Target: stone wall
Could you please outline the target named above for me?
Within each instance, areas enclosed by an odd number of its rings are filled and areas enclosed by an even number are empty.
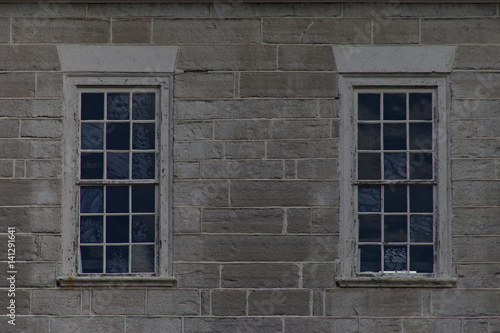
[[[358,332],[436,332],[487,333],[500,332],[500,188],[498,184],[500,160],[500,12],[497,4],[404,4],[392,3],[251,4],[239,2],[206,4],[0,4],[0,222],[0,252],[7,248],[7,226],[17,227],[17,254],[16,327],[7,324],[7,269],[0,270],[0,331],[5,332]],[[451,76],[450,114],[453,263],[457,270],[457,282],[454,288],[341,288],[336,285],[339,257],[339,106],[338,79],[332,45],[458,45]],[[75,222],[61,220],[63,114],[63,76],[56,48],[58,44],[105,45],[180,45],[173,86],[173,263],[176,288],[59,288],[55,280],[61,273],[62,224]]]

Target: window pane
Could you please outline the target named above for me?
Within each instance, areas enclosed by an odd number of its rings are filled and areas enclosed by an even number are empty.
[[[432,153],[410,153],[410,179],[433,179],[433,164]]]
[[[103,216],[80,216],[80,243],[103,243]]]
[[[358,153],[358,180],[376,180],[381,179],[381,168],[380,153]]]
[[[433,242],[433,216],[425,215],[410,215],[410,242],[415,243],[421,243],[426,242],[430,243]]]
[[[82,186],[80,189],[80,213],[102,213],[104,205],[103,186]]]
[[[384,153],[384,179],[406,179],[406,153]]]
[[[106,128],[106,149],[113,150],[130,150],[130,123],[107,123]]]
[[[411,245],[410,248],[410,259],[411,257],[410,266],[410,270],[419,273],[432,273],[433,271],[434,256],[433,245]]]
[[[384,246],[384,271],[407,271],[407,246]]]
[[[132,186],[132,212],[136,213],[155,212],[155,186]]]
[[[129,215],[123,216],[106,216],[106,243],[129,243]]]
[[[107,179],[129,179],[129,153],[107,153]]]
[[[104,93],[81,93],[81,120],[104,120]]]
[[[380,120],[380,94],[358,94],[358,120]]]
[[[361,272],[381,272],[381,250],[379,245],[359,245],[360,269]]]
[[[410,143],[410,149],[415,150],[427,150],[432,149],[432,123],[409,123]]]
[[[359,186],[358,191],[358,212],[381,212],[381,186]]]
[[[155,242],[155,215],[134,215],[132,218],[132,242]]]
[[[410,212],[424,212],[433,213],[433,186],[418,186],[410,186]]]
[[[387,94],[386,92],[383,99],[384,103],[384,120],[406,120],[406,94],[402,93]]]
[[[132,245],[132,272],[154,272],[155,266],[154,264],[155,260],[154,245]]]
[[[133,134],[132,141],[133,149],[144,150],[151,149],[155,149],[155,123],[137,123],[133,125]]]
[[[385,150],[406,150],[406,124],[402,123],[397,123],[395,124],[384,124],[383,129],[384,133],[383,142]]]
[[[80,249],[81,261],[82,269],[82,273],[103,273],[103,246],[81,246]]]
[[[132,116],[134,120],[151,120],[155,118],[155,93],[137,93],[133,95],[133,103]]]
[[[407,242],[407,215],[385,215],[384,218],[384,242]]]
[[[129,186],[106,186],[106,213],[129,213]]]
[[[104,127],[102,123],[83,123],[81,126],[81,149],[103,149]]]
[[[155,153],[133,153],[132,162],[132,179],[155,179]]]
[[[82,151],[81,156],[81,176],[80,174],[81,179],[103,179],[103,153],[83,153]]]
[[[384,208],[385,212],[407,212],[407,186],[399,186],[389,185],[384,187]]]
[[[107,120],[125,120],[129,119],[129,93],[107,93]]]
[[[432,120],[432,93],[410,93],[409,98],[409,115],[411,120]]]
[[[359,242],[381,242],[381,219],[380,215],[358,215],[359,223]]]
[[[129,246],[106,246],[106,273],[128,273],[129,269],[128,270],[129,264]]]

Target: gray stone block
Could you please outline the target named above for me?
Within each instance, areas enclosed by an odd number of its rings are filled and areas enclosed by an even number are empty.
[[[44,71],[50,71],[59,70],[60,66],[56,47],[52,45],[16,45],[14,46],[0,45],[0,58],[4,60],[0,65],[0,70],[5,71],[33,70]],[[0,27],[2,22],[0,19]],[[0,8],[4,5],[3,3]]]
[[[91,308],[93,313],[97,315],[114,315],[118,314],[123,315],[136,315],[145,313],[146,294],[146,290],[136,290],[104,289],[96,289],[92,291]]]
[[[62,121],[58,120],[38,120],[29,119],[21,121],[21,137],[47,138],[61,138],[63,129]]]
[[[282,209],[204,209],[202,219],[202,232],[215,233],[281,233],[283,229],[284,214]]]
[[[248,311],[249,315],[286,315],[307,316],[311,315],[310,301],[311,299],[311,291],[307,290],[284,290],[279,289],[275,290],[260,290],[250,291],[248,298]]]
[[[179,122],[174,124],[174,141],[191,141],[208,140],[213,139],[213,122]]]
[[[78,315],[81,311],[81,292],[78,290],[68,290],[47,289],[43,290],[32,290],[32,297],[31,312],[36,315]]]
[[[394,2],[390,3],[348,3],[344,4],[343,16],[348,17],[435,17],[441,18],[446,17],[450,18],[463,17],[494,16],[496,13],[496,9],[492,4],[486,5],[485,4],[459,3],[448,4],[442,3],[427,3],[423,4],[409,3]]]
[[[265,263],[249,263],[247,264],[231,264],[223,265],[221,271],[221,286],[224,288],[299,288],[299,267],[295,264]]]
[[[470,262],[471,260],[471,244],[470,237],[454,237],[453,240],[453,261],[456,262]]]
[[[227,332],[250,333],[282,333],[282,322],[280,318],[265,317],[245,318],[224,318],[202,317],[196,318],[186,318],[184,321],[184,332],[187,333],[212,332]]]
[[[200,163],[198,162],[178,162],[174,163],[174,179],[197,179],[201,178],[200,169]]]
[[[302,284],[304,288],[312,288],[316,289],[331,288],[335,287],[336,280],[335,279],[337,271],[337,265],[332,263],[304,263],[302,276],[303,282]]]
[[[475,125],[474,121],[470,120],[452,120],[450,123],[450,138],[451,140],[467,138],[475,137]]]
[[[157,333],[182,332],[182,318],[162,317],[127,317],[126,322],[126,331],[129,332],[153,333]]]
[[[401,333],[401,319],[360,319],[359,324],[360,328],[360,332],[381,333]],[[437,332],[446,332],[444,331],[434,331]],[[431,332],[432,330],[427,331]]]
[[[61,172],[62,166],[61,160],[26,160],[26,178],[61,178],[62,174]]]
[[[495,249],[498,249],[500,245],[500,237],[496,236],[490,237],[471,237],[472,242],[471,247],[472,257],[472,261],[477,262],[500,262],[500,253]]]
[[[307,140],[279,141],[272,141],[267,143],[267,157],[271,159],[293,159],[316,158],[334,158],[338,157],[338,140],[334,139],[325,139],[323,140]]]
[[[25,178],[26,176],[25,169],[25,160],[16,160],[14,164],[14,178]]]
[[[23,16],[52,17],[81,17],[85,16],[85,4],[53,3],[2,3],[0,6],[0,12],[5,16]]]
[[[60,158],[62,154],[61,145],[61,140],[56,140],[34,139],[29,141],[30,152],[28,157],[35,159],[53,159]]]
[[[49,317],[39,316],[16,316],[15,326],[10,325],[7,320],[2,320],[0,323],[0,331],[5,332],[30,332],[49,333]],[[11,330],[15,327],[14,331]]]
[[[373,21],[373,42],[376,44],[416,44],[420,42],[419,22],[418,20],[396,19],[379,19]]]
[[[211,294],[212,310],[212,315],[217,316],[242,316],[246,315],[247,301],[246,303],[247,294],[247,290],[213,290]]]
[[[425,19],[421,21],[420,25],[421,35],[421,44],[459,44],[482,43],[498,43],[500,40],[500,32],[498,29],[498,22],[494,19],[457,19],[451,20],[441,19],[429,20]],[[436,31],[441,31],[437,35]]]
[[[261,43],[261,35],[260,20],[252,20],[248,19],[236,20],[231,19],[225,20],[212,19],[202,20],[176,19],[178,20],[162,19],[155,19],[153,22],[153,42],[156,44],[205,44],[209,43],[220,44],[238,44]]]
[[[487,319],[464,319],[463,322],[463,333],[488,333],[488,327],[489,323]]]
[[[315,159],[311,160],[297,160],[297,179],[323,179],[325,180],[338,179],[338,159]]]
[[[297,161],[293,160],[291,161],[287,160],[289,161],[284,161],[284,178],[287,179],[297,179]]]
[[[130,43],[137,44],[147,44],[151,43],[151,20],[142,20],[120,19],[114,19],[112,22],[112,43],[119,44],[117,43],[130,44]]]
[[[0,177],[10,178],[14,176],[14,161],[10,160],[0,160]]]
[[[453,231],[454,235],[496,235],[500,234],[500,225],[498,222],[498,216],[500,216],[500,208],[496,207],[472,208],[461,207],[453,209]]]
[[[200,312],[202,316],[209,315],[211,315],[211,292],[208,290],[202,290],[200,294],[201,294],[201,303],[200,308],[201,306],[201,312]]]
[[[0,111],[3,116],[10,117],[24,117],[28,118],[43,117],[62,117],[62,100],[56,100],[30,99],[29,100],[13,99],[8,99],[6,100],[0,100]]]
[[[174,143],[174,158],[176,161],[183,160],[195,160],[218,159],[223,156],[223,144],[220,142],[207,141],[205,142],[178,142]]]
[[[300,261],[304,260],[317,261],[332,261],[338,258],[338,237],[317,235],[313,236],[303,235],[290,236],[258,235],[179,235],[174,238],[174,249],[173,251],[174,261],[218,261],[222,262],[233,261]]]
[[[15,240],[15,257],[17,261],[33,261],[38,259],[40,241],[38,235],[27,235],[17,234]],[[0,235],[0,248],[4,249],[5,257],[7,257],[8,239],[7,234],[3,235]],[[6,233],[6,227],[4,231]],[[6,263],[4,267],[7,267]]]
[[[338,182],[334,181],[329,182],[293,181],[235,181],[230,184],[231,197],[230,202],[232,207],[245,207],[296,206],[328,206],[338,204],[339,195],[338,190]]]
[[[183,46],[180,50],[177,68],[188,71],[199,70],[227,71],[272,70],[276,69],[277,51],[275,46],[265,45],[247,45],[237,46],[212,45],[210,46]]]
[[[10,139],[0,139],[0,158],[15,159],[24,159],[30,157],[30,141],[26,140]]]
[[[324,297],[324,293],[321,291],[313,291],[313,301],[312,308],[313,312],[312,315],[315,316],[324,316],[324,301],[323,303]]]
[[[461,332],[462,328],[462,324],[461,319],[445,319],[441,318],[437,319],[423,319],[416,318],[412,319],[403,319],[403,326],[404,332],[414,333],[425,332]]]
[[[0,97],[35,97],[35,73],[22,73],[8,72],[0,74]]]
[[[278,47],[278,69],[286,71],[333,71],[336,70],[332,47],[327,46],[290,46],[284,45]]]
[[[332,332],[353,333],[358,333],[358,319],[342,318],[308,317],[310,318],[285,317],[285,322],[284,324],[285,328],[284,332],[289,333],[299,332],[318,333]]]
[[[497,290],[469,290],[457,289],[455,290],[440,290],[432,292],[432,314],[439,317],[443,316],[462,316],[466,317],[481,316],[496,316],[500,310],[500,303],[498,300],[500,296],[500,292]]]
[[[485,179],[493,180],[496,178],[495,173],[495,160],[475,159],[453,159],[452,162],[452,179],[455,180],[487,180]]]
[[[0,205],[4,206],[47,205],[59,205],[60,203],[61,185],[59,180],[20,180],[3,180],[3,189],[0,193]]]
[[[475,46],[459,46],[456,53],[454,64],[454,69],[468,69],[485,70],[500,69],[500,61],[497,56],[500,51],[500,47],[496,46],[482,46],[481,47]]]
[[[4,119],[0,120],[0,137],[3,138],[15,138],[19,137],[20,129],[20,124],[19,120],[9,119]]]
[[[339,233],[339,212],[338,208],[331,208],[333,209],[325,208],[317,208],[312,210],[312,230],[311,228],[312,233]]]
[[[209,206],[213,207],[222,206],[228,206],[229,202],[229,187],[226,181],[179,181],[174,184],[174,206]],[[0,203],[1,201],[1,195],[0,197]]]
[[[58,73],[37,73],[36,90],[36,97],[63,97],[63,78],[62,74]]]
[[[311,98],[321,97],[320,98],[336,97],[338,93],[337,90],[337,75],[333,73],[297,72],[257,72],[255,73],[242,73],[240,79],[240,96],[245,97],[300,98],[306,97]]]
[[[41,235],[40,238],[40,247],[39,256],[40,260],[47,261],[61,261],[61,236],[55,235],[57,236],[47,235]]]
[[[454,140],[451,145],[451,151],[452,157],[461,158],[496,158],[500,157],[500,140],[476,139],[470,139],[466,140]]]
[[[459,72],[451,75],[452,82],[451,87],[453,98],[477,98],[481,99],[490,98],[497,98],[500,94],[500,75],[496,73]],[[469,103],[473,106],[473,101]]]
[[[500,101],[496,100],[485,100],[475,99],[459,100],[453,99],[451,105],[451,116],[454,118],[497,118],[500,111]]]
[[[498,138],[500,135],[500,119],[491,119],[487,120],[476,120],[475,123],[475,129],[476,135],[477,137],[481,137]]]
[[[61,224],[60,207],[32,207],[22,206],[20,207],[0,207],[0,225],[16,227],[17,232],[49,233],[56,233],[60,232]]]
[[[244,119],[263,118],[267,119],[278,118],[313,118],[317,117],[317,102],[313,100],[257,100],[247,99],[249,100],[193,101],[178,101],[175,105],[174,115],[175,119],[194,120],[198,119],[203,120],[210,119]]]
[[[174,223],[173,222],[174,229],[174,233],[199,233],[201,229],[200,222],[200,218],[201,214],[199,208],[178,207],[173,209]]]
[[[340,103],[340,99],[322,99],[320,100],[319,101],[319,116],[322,118],[339,118]],[[338,125],[337,123],[337,127],[338,129]]]
[[[272,19],[263,19],[263,36],[264,42],[271,43],[302,44],[365,44],[371,42],[371,22],[367,19],[322,18],[274,18]]]
[[[78,317],[54,317],[50,318],[50,326],[52,332],[67,332],[78,333],[99,332],[120,333],[124,332],[125,326],[125,319],[121,316],[114,317],[102,316],[80,316]]]
[[[88,16],[109,17],[109,16],[122,17],[209,17],[210,13],[210,4],[172,3],[152,4],[142,3],[130,4],[126,3],[114,4],[96,4],[92,3],[87,5],[88,6],[87,13]]]
[[[232,17],[233,15],[233,4],[231,3],[212,3],[211,14],[212,17],[224,18],[225,17]]]
[[[312,219],[312,213],[310,208],[288,208],[286,211],[287,226],[286,233],[310,233],[312,228],[311,229]]]
[[[230,73],[212,73],[208,74],[204,73],[186,73],[175,75],[175,85],[174,96],[180,98],[229,98],[233,97],[234,89],[234,74]]]
[[[283,162],[279,161],[261,161],[253,160],[251,161],[213,161],[201,162],[201,177],[205,179],[283,179]]]
[[[6,308],[10,306],[10,300],[13,299],[15,300],[16,328],[18,328],[18,324],[21,324],[17,321],[20,317],[17,316],[30,315],[31,289],[20,289],[16,287],[15,294],[15,298],[13,296],[12,298],[8,296],[10,287],[2,290],[5,296],[0,299],[0,305],[2,309],[5,309],[4,316],[5,316],[11,312]],[[0,323],[0,329],[3,328],[2,324],[7,322],[11,318],[4,318]],[[11,332],[7,329],[3,329],[2,332]],[[7,267],[6,263],[3,267]],[[12,324],[8,326],[12,328]],[[2,247],[5,249],[7,247]]]
[[[234,3],[234,17],[279,17],[302,16],[323,16],[332,17],[341,15],[341,5],[337,3],[257,3]]]
[[[52,19],[27,17],[28,18],[13,18],[12,23],[12,41],[15,43],[107,43],[110,41],[110,21],[99,19],[87,19],[75,18],[71,20],[66,19],[50,18]]]
[[[261,141],[259,142],[255,141],[247,142],[225,142],[225,158],[230,159],[263,159],[265,156],[265,142]]]
[[[500,278],[498,274],[500,270],[500,264],[478,264],[462,265],[458,265],[458,275],[457,288],[497,288],[500,284]]]
[[[174,275],[177,279],[179,288],[218,288],[220,284],[220,264],[188,263],[176,263],[174,266]]]
[[[326,292],[325,314],[328,316],[372,316],[376,317],[381,316],[387,317],[408,316],[420,316],[422,311],[422,296],[420,290],[390,289],[381,289],[363,290],[334,290]]]
[[[9,43],[10,37],[10,18],[6,17],[0,19],[0,42],[3,43]]]
[[[496,182],[480,181],[455,181],[452,193],[453,206],[500,206],[500,197],[497,196],[498,190],[498,185]]]
[[[148,300],[147,309],[147,314],[160,315],[200,315],[200,296],[198,291],[194,290],[148,290],[147,293]]]

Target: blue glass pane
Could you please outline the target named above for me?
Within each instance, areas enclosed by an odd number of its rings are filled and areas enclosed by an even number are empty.
[[[104,205],[103,186],[82,186],[80,189],[80,213],[102,213]]]
[[[358,120],[380,120],[380,94],[358,94]]]
[[[419,273],[432,273],[433,271],[434,256],[433,245],[411,245],[410,248],[410,270]]]
[[[360,268],[360,272],[381,272],[381,247],[378,245],[359,245]]]
[[[429,123],[409,123],[409,132],[410,138],[409,136],[410,149],[415,150],[427,150],[432,149],[432,123],[428,122]]]
[[[111,150],[130,150],[130,123],[107,123],[106,130],[106,149]]]
[[[407,215],[384,215],[384,242],[407,242]]]
[[[103,153],[85,153],[81,152],[81,166],[80,175],[81,179],[103,179]]]
[[[133,153],[132,162],[132,179],[155,179],[155,153]]]
[[[103,216],[80,216],[80,243],[103,243]]]
[[[410,186],[410,212],[424,212],[433,213],[433,185],[425,186],[419,186],[413,185],[415,186]]]
[[[132,186],[132,212],[137,213],[155,212],[155,186]]]
[[[106,273],[128,273],[129,269],[128,270],[129,262],[129,246],[106,246]]]
[[[384,153],[384,179],[406,179],[406,153]]]
[[[104,120],[104,93],[81,93],[81,120]]]
[[[129,119],[129,93],[107,93],[107,120],[125,120]]]
[[[381,212],[381,186],[358,186],[358,212]]]
[[[433,216],[429,215],[410,215],[410,242],[415,243],[420,243],[427,242],[429,243],[433,242]]]
[[[407,186],[401,186],[389,185],[384,187],[384,212],[407,212]]]
[[[103,273],[103,246],[81,246],[80,249],[81,263],[82,269],[82,273]]]
[[[358,180],[377,180],[381,179],[381,168],[380,153],[358,153]]]
[[[154,272],[155,268],[155,245],[132,245],[132,272],[136,273],[141,272]]]
[[[432,93],[410,93],[409,98],[409,115],[410,120],[432,120]]]
[[[81,128],[81,149],[103,149],[104,127],[102,123],[82,123]]]
[[[359,223],[359,242],[381,242],[381,219],[380,215],[358,215]]]
[[[387,94],[386,92],[383,99],[384,105],[384,111],[383,109],[384,116],[384,120],[406,120],[406,94],[402,93]]]
[[[132,242],[155,242],[155,215],[134,215],[132,218]]]
[[[123,216],[106,216],[106,242],[111,243],[129,243],[129,215]]]
[[[358,126],[358,150],[380,150],[380,124],[367,124],[360,123]]]
[[[406,150],[406,124],[402,123],[397,123],[393,124],[384,124],[383,128],[384,132],[383,138],[384,150]]]
[[[106,186],[106,213],[129,213],[129,186]]]
[[[407,271],[407,246],[384,246],[384,271]]]
[[[410,179],[433,179],[433,164],[432,153],[410,153]]]
[[[144,150],[151,149],[155,149],[155,123],[137,123],[133,125],[133,130],[132,145],[133,149]]]
[[[129,179],[129,153],[107,153],[107,179]]]
[[[132,116],[134,120],[151,120],[155,119],[155,93],[137,93],[133,95],[133,103]]]

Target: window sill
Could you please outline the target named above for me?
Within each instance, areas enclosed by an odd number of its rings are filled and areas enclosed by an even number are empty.
[[[366,277],[344,278],[337,279],[337,282],[340,287],[354,288],[373,287],[405,288],[451,288],[456,286],[456,278],[414,277],[410,278],[406,277]]]
[[[168,288],[175,287],[177,280],[172,277],[132,277],[128,276],[124,277],[111,277],[107,276],[99,277],[81,277],[70,276],[66,277],[57,277],[57,285],[62,288],[74,288],[97,287],[106,287],[129,288]]]

